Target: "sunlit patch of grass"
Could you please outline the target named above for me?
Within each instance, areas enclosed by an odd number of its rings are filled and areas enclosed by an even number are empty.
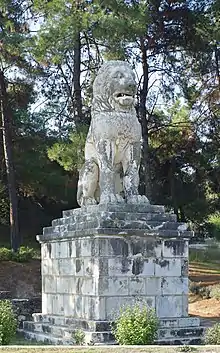
[[[195,272],[206,274],[219,274],[220,276],[220,264],[218,265],[219,264],[209,262],[209,263],[194,262],[190,262],[190,271]]]
[[[205,263],[220,264],[220,248],[215,246],[216,247],[211,246],[204,249],[190,249],[189,252],[189,259],[190,263],[193,262],[201,263]]]

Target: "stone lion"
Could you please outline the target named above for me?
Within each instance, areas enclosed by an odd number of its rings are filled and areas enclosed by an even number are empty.
[[[136,112],[134,106],[136,91],[136,87],[135,76],[129,64],[123,61],[108,61],[100,69],[94,81],[93,88],[92,115],[91,123],[85,146],[85,163],[79,174],[77,200],[80,206],[92,205],[99,203],[116,203],[125,202],[129,203],[148,202],[148,199],[144,196],[140,196],[138,192],[141,139],[141,127],[137,119]]]

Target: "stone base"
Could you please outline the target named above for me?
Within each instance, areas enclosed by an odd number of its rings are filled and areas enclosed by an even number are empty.
[[[75,344],[74,339],[74,332],[79,329],[84,331],[85,335],[85,339],[84,343],[91,345],[104,344],[102,345],[116,344],[114,337],[111,332],[111,326],[110,322],[104,321],[95,321],[77,320],[72,318],[39,314],[33,314],[34,321],[25,322],[23,333],[25,338],[30,339],[34,339],[38,341],[43,341],[44,343],[66,345],[71,345]],[[200,319],[193,317],[185,317],[181,318],[165,318],[160,320],[160,326],[157,339],[154,343],[161,345],[172,345],[195,344],[201,344],[204,328],[200,326]]]
[[[34,322],[24,322],[24,336],[51,343],[64,344],[74,343],[72,337],[75,330],[82,329],[85,333],[85,342],[89,344],[106,344],[113,341],[110,324],[119,313],[121,307],[125,305],[146,305],[154,309],[161,324],[157,340],[158,344],[186,344],[198,342],[203,330],[199,325],[198,319],[188,318],[188,241],[192,234],[185,224],[178,223],[174,214],[166,213],[163,206],[144,204],[131,205],[125,204],[120,205],[104,204],[75,210],[63,211],[63,218],[54,220],[51,227],[44,228],[43,234],[37,237],[41,244],[42,264],[42,314],[34,314]]]

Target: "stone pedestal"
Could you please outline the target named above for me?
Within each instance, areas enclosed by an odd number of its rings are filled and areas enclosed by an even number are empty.
[[[142,305],[147,305],[155,309],[157,315],[160,320],[160,329],[158,333],[158,343],[197,343],[203,330],[199,325],[199,319],[188,317],[188,240],[192,235],[186,228],[185,224],[176,223],[176,215],[165,213],[163,206],[143,205],[109,205],[92,206],[63,212],[63,218],[54,220],[51,227],[45,228],[43,234],[37,238],[41,242],[42,256],[42,313],[34,315],[34,322],[25,322],[24,329],[26,337],[41,340],[47,340],[52,343],[74,343],[72,337],[76,329],[81,329],[85,331],[85,339],[87,343],[107,343],[113,341],[110,324],[114,319],[123,305],[129,305],[138,302]]]

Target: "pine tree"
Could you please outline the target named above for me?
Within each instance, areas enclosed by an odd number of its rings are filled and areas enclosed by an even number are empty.
[[[0,30],[0,99],[1,112],[2,132],[2,136],[4,155],[6,171],[8,183],[8,190],[10,209],[11,246],[14,251],[17,251],[21,243],[21,238],[19,230],[18,217],[18,208],[17,187],[15,178],[15,174],[13,156],[13,116],[9,96],[8,88],[9,82],[13,77],[13,71],[15,72],[16,68],[20,68],[24,69],[26,65],[22,48],[23,43],[27,29],[27,24],[24,17],[25,8],[19,2],[11,0],[0,0],[0,15],[1,19]]]

